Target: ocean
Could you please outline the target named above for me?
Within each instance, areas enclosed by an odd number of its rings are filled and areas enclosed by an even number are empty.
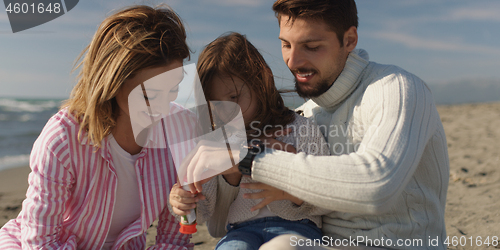
[[[33,99],[11,98],[4,98],[0,97],[0,171],[5,169],[29,165],[29,157],[33,144],[37,138],[50,117],[57,113],[63,99]],[[294,109],[305,101],[292,93],[283,94],[286,105]]]
[[[27,99],[5,98],[0,97],[0,171],[9,168],[29,165],[29,157],[33,144],[39,135],[49,118],[57,112],[62,101],[61,99]]]

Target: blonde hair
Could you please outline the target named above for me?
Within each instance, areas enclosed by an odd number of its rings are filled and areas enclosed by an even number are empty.
[[[148,68],[164,66],[176,60],[182,60],[189,57],[190,51],[186,43],[186,35],[183,23],[177,14],[169,7],[164,4],[155,8],[147,6],[132,6],[113,14],[105,19],[100,25],[91,42],[78,57],[79,62],[74,69],[81,68],[76,85],[73,89],[69,99],[63,104],[62,108],[68,107],[70,113],[76,116],[80,124],[79,139],[83,133],[87,132],[88,139],[97,147],[101,146],[102,139],[109,134],[115,125],[118,114],[118,108],[115,98],[117,92],[127,78],[132,78],[137,71]]]

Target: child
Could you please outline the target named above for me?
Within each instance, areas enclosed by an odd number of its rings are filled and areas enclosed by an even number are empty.
[[[286,108],[280,95],[275,86],[271,70],[257,49],[243,36],[237,33],[231,33],[220,37],[206,46],[200,55],[198,63],[198,71],[207,102],[223,101],[236,102],[240,107],[250,138],[271,131],[267,128],[292,128],[288,135],[276,138],[281,142],[292,145],[299,152],[316,155],[329,155],[329,150],[319,129],[309,120]],[[239,188],[239,183],[253,183],[251,178],[238,173],[215,178],[204,184],[202,194],[193,198],[190,193],[183,190],[176,184],[172,189],[170,197],[171,210],[178,215],[184,215],[197,204],[197,221],[200,223],[210,218],[221,218],[217,223],[226,223],[225,215],[227,210],[227,234],[218,242],[216,249],[256,249],[277,235],[295,233],[312,239],[321,239],[321,215],[330,211],[315,207],[272,187],[266,185],[266,192],[274,192],[282,196],[260,209],[253,209],[260,201],[244,198],[244,194],[254,190]],[[231,204],[221,204],[218,199],[230,200]]]
[[[135,105],[127,99],[132,90],[142,85],[146,80],[163,73],[180,67],[189,54],[184,26],[175,12],[167,7],[133,6],[108,16],[100,26],[87,49],[82,61],[78,82],[62,109],[50,119],[34,144],[30,159],[29,187],[19,216],[6,223],[0,230],[0,249],[144,249],[146,244],[146,231],[155,219],[159,219],[155,249],[184,249],[193,247],[188,236],[178,232],[178,224],[167,208],[167,198],[164,192],[172,187],[176,179],[170,154],[166,148],[144,148],[135,141],[131,123],[129,107]],[[185,110],[177,105],[171,105],[176,111]],[[188,127],[189,123],[180,125]]]

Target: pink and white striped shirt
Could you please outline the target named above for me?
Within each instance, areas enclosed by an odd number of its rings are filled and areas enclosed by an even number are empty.
[[[114,206],[117,183],[113,160],[110,153],[108,138],[104,138],[101,148],[96,149],[84,135],[80,143],[77,138],[80,127],[75,117],[64,108],[50,119],[34,144],[30,159],[31,172],[29,176],[29,187],[19,215],[5,224],[0,230],[0,249],[101,249],[106,239],[111,222]],[[156,240],[156,245],[149,249],[192,249],[194,244],[189,243],[190,236],[179,233],[179,224],[169,212],[167,205],[169,192],[177,177],[172,158],[166,148],[149,148],[143,147],[136,164],[136,172],[142,206],[141,216],[122,231],[116,240],[113,249],[144,249],[146,240],[145,233],[155,219],[159,218]],[[176,122],[182,124],[177,132],[181,134],[190,130],[194,123],[189,112],[176,105],[171,105],[172,110],[177,110],[180,118]]]

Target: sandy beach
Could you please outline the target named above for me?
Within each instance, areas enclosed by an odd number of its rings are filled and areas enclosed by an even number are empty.
[[[480,238],[483,243],[488,236],[491,244],[493,236],[500,237],[500,109],[500,103],[488,103],[486,104],[469,104],[438,107],[447,137],[450,162],[450,179],[447,197],[446,214],[446,226],[447,232],[451,244],[454,236],[456,236],[456,246],[450,246],[449,249],[500,249],[500,246],[476,246],[476,240]],[[8,220],[16,217],[20,210],[27,188],[27,177],[30,171],[29,167],[22,167],[5,170],[0,172],[0,225],[4,225]],[[210,237],[205,226],[198,226],[198,233],[194,234],[192,241],[196,244],[195,249],[201,250],[212,249],[218,240]],[[155,224],[148,230],[148,245],[154,244]],[[460,238],[464,243],[466,239],[466,246],[460,246]]]

